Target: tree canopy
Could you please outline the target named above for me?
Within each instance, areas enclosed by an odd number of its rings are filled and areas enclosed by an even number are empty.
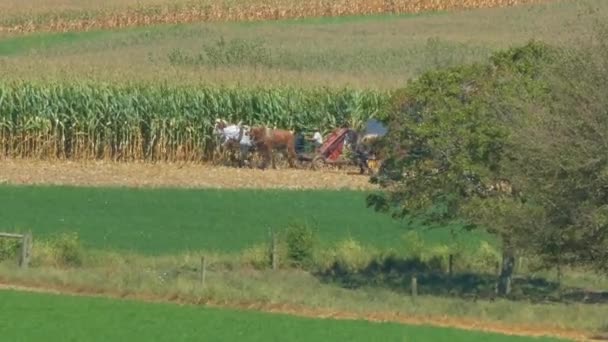
[[[501,238],[504,254],[503,271],[512,264],[516,250],[530,252],[543,258],[549,265],[557,263],[575,263],[607,270],[608,232],[608,100],[605,96],[608,79],[608,41],[603,37],[593,45],[568,49],[558,49],[536,41],[492,55],[488,62],[432,71],[411,82],[393,96],[387,119],[389,131],[385,139],[384,152],[386,158],[379,174],[371,179],[385,190],[368,198],[368,205],[400,217],[417,217],[433,223],[441,223],[456,219],[465,221],[468,228],[482,227]]]

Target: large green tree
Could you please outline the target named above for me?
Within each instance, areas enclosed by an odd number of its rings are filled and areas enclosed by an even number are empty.
[[[542,75],[550,91],[550,99],[540,102],[536,99],[520,99],[519,106],[525,113],[512,125],[510,137],[511,153],[515,156],[513,180],[526,189],[527,196],[545,210],[545,222],[543,229],[535,231],[538,236],[535,250],[549,262],[557,265],[568,264],[591,266],[604,271],[608,270],[608,96],[608,31],[605,26],[599,26],[592,36],[569,49],[560,50],[555,62],[547,65]]]
[[[462,218],[471,228],[483,227],[500,238],[503,245],[503,262],[499,285],[500,294],[508,294],[517,251],[526,251],[542,258],[548,266],[573,265],[591,266],[606,272],[608,265],[608,96],[608,30],[600,29],[587,44],[569,49],[553,49],[536,42],[495,54],[488,63],[428,72],[394,96],[388,118],[389,130],[385,153],[387,158],[380,173],[372,180],[382,186],[385,191],[369,198],[369,203],[379,210],[390,211],[396,216],[415,216],[436,224]]]
[[[552,51],[543,44],[532,42],[526,46],[494,54],[489,64],[479,64],[429,72],[412,82],[393,97],[388,119],[389,131],[386,138],[386,159],[381,171],[373,180],[384,188],[384,192],[372,196],[367,200],[378,210],[390,211],[396,216],[417,217],[436,224],[463,218],[469,228],[483,226],[501,239],[503,246],[503,264],[498,290],[505,295],[509,290],[516,249],[531,242],[525,237],[543,223],[544,214],[541,206],[532,205],[522,196],[511,180],[514,169],[511,152],[511,126],[504,123],[517,120],[526,106],[514,107],[515,100],[525,99],[541,101],[549,95],[541,78],[542,66],[552,60]]]

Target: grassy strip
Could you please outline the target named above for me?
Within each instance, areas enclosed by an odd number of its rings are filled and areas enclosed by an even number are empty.
[[[416,236],[409,236],[409,245],[400,252],[379,250],[349,239],[325,247],[314,245],[307,247],[306,234],[290,235],[279,239],[278,251],[280,266],[277,270],[270,270],[270,247],[266,244],[253,246],[239,253],[190,252],[176,255],[152,256],[132,253],[85,250],[74,236],[62,235],[49,239],[35,238],[30,269],[18,269],[13,257],[18,254],[19,246],[7,240],[0,241],[0,284],[16,284],[79,293],[175,301],[195,304],[205,303],[262,309],[267,310],[277,306],[291,308],[296,311],[315,310],[326,315],[337,312],[348,313],[342,317],[365,318],[406,323],[425,323],[420,320],[409,321],[406,317],[454,317],[447,325],[473,327],[475,321],[525,326],[527,331],[549,331],[562,332],[570,330],[599,331],[606,328],[606,317],[600,313],[606,310],[605,293],[589,290],[606,288],[608,279],[583,270],[564,269],[561,288],[552,280],[556,276],[552,272],[538,271],[533,257],[519,262],[510,300],[496,298],[494,292],[496,279],[495,266],[500,257],[496,249],[486,245],[475,249],[454,250],[453,273],[448,272],[448,259],[445,248],[427,248],[414,242]],[[418,297],[411,297],[410,279],[415,275],[418,280]],[[201,284],[201,256],[205,257],[205,286]]]
[[[44,33],[36,33],[22,37],[10,37],[0,41],[0,56],[8,56],[28,53],[34,51],[46,50],[50,48],[68,45],[72,45],[76,43],[84,43],[88,41],[102,39],[110,37],[116,37],[118,33],[110,31],[91,31],[87,32],[71,32],[58,34]]]
[[[454,317],[453,322],[473,326],[473,322],[523,325],[529,331],[555,331],[564,333],[571,330],[596,331],[606,328],[605,304],[593,304],[575,300],[549,303],[531,303],[537,289],[528,289],[528,296],[506,300],[482,297],[475,299],[470,295],[486,289],[474,287],[471,282],[482,274],[455,272],[451,286],[456,292],[436,292],[432,283],[423,280],[423,273],[419,273],[419,296],[414,299],[408,295],[408,271],[394,269],[375,275],[368,275],[367,267],[383,259],[375,259],[371,250],[342,243],[325,251],[326,256],[319,260],[313,271],[307,272],[292,268],[271,271],[266,268],[259,268],[260,254],[264,261],[264,251],[247,250],[240,255],[197,253],[160,257],[152,257],[133,254],[98,252],[87,252],[76,267],[72,246],[54,243],[45,247],[38,240],[32,266],[29,270],[19,270],[11,260],[0,264],[0,283],[19,284],[79,293],[178,301],[184,303],[205,303],[266,309],[284,306],[306,311],[306,308],[327,314],[339,312],[350,313],[344,317],[376,317],[374,319],[408,323],[407,317]],[[586,286],[605,286],[607,279],[572,270],[564,270],[564,293],[568,293],[568,288],[583,281]],[[369,282],[358,285],[352,282],[343,283],[323,269],[335,262],[343,266],[340,276],[364,277],[370,276]],[[200,283],[200,254],[207,255],[206,285],[203,289]],[[461,278],[466,287],[461,294],[457,288]],[[536,278],[531,284],[542,284],[545,278]],[[515,292],[522,285],[517,280]],[[448,287],[448,282],[442,282],[439,286]],[[475,273],[479,268],[467,267]],[[441,273],[435,273],[434,278],[441,277]]]
[[[231,31],[264,30],[270,28],[279,28],[291,30],[296,29],[310,30],[319,27],[327,27],[347,25],[358,25],[371,26],[381,23],[394,22],[398,23],[410,19],[441,15],[449,15],[449,12],[435,12],[431,13],[410,14],[354,16],[334,17],[307,18],[271,21],[271,22],[264,21],[225,23],[195,24],[172,24],[116,29],[97,29],[85,31],[55,32],[35,32],[25,35],[12,35],[0,40],[0,56],[24,55],[33,52],[37,53],[65,48],[69,50],[76,45],[86,45],[94,49],[100,45],[126,45],[140,43],[144,40],[170,38],[174,40],[189,37],[196,34],[203,41],[209,39],[202,33],[209,30]]]
[[[336,321],[302,318],[251,312],[230,311],[221,309],[180,307],[174,305],[143,303],[102,299],[0,291],[0,319],[3,323],[3,337],[12,340],[59,340],[114,341],[122,340],[137,341],[198,341],[205,339],[228,341],[361,341],[381,340],[386,341],[416,340],[457,342],[462,341],[514,342],[519,341],[558,341],[550,338],[526,338],[422,326],[406,326],[387,323],[377,324],[360,321]],[[35,329],[31,329],[33,322],[38,322]]]

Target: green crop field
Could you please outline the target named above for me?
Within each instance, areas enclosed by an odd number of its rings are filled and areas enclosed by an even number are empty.
[[[298,191],[256,190],[187,190],[151,189],[15,186],[0,186],[0,230],[31,229],[35,236],[45,236],[59,232],[78,232],[86,245],[94,248],[128,250],[156,254],[197,250],[236,251],[267,241],[269,229],[282,230],[292,223],[306,223],[317,230],[320,242],[326,244],[351,237],[364,244],[380,247],[399,247],[402,243],[400,237],[408,231],[406,223],[393,220],[387,215],[377,213],[365,207],[365,193],[354,191]],[[448,243],[452,236],[446,227],[430,230],[420,230],[424,239],[430,243]],[[474,232],[463,236],[468,242],[477,243],[482,235]]]
[[[549,338],[525,338],[441,328],[372,323],[360,321],[342,321],[300,318],[281,315],[172,305],[143,303],[103,299],[0,291],[0,331],[4,340],[17,341],[181,341],[346,341],[448,341],[452,342],[467,341],[501,342],[514,341],[557,341]]]
[[[0,38],[0,72],[8,78],[83,80],[88,79],[122,82],[129,80],[164,81],[178,83],[280,86],[322,86],[390,89],[401,86],[410,78],[433,68],[483,60],[493,51],[533,39],[540,39],[555,43],[563,43],[586,34],[593,25],[593,18],[603,18],[608,8],[608,2],[601,0],[581,1],[552,1],[542,4],[493,9],[484,9],[456,12],[440,12],[411,15],[376,15],[370,16],[253,22],[180,24],[68,33],[39,33]]]
[[[129,86],[90,84],[39,84],[35,82],[17,82],[8,84],[0,83],[0,138],[3,154],[10,157],[41,158],[66,157],[76,159],[89,159],[102,158],[125,161],[146,159],[159,161],[199,160],[212,154],[214,142],[213,126],[218,116],[235,123],[241,121],[251,125],[269,125],[288,129],[311,130],[321,126],[326,132],[347,123],[351,128],[361,124],[387,104],[388,94],[370,91],[282,88],[276,89],[261,89],[150,85],[144,86]]]

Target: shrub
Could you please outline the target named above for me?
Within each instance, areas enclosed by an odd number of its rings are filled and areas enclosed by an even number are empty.
[[[406,255],[415,258],[422,259],[424,252],[425,248],[423,239],[422,239],[417,231],[412,230],[403,235],[404,246]]]
[[[313,263],[317,271],[323,272],[328,270],[332,268],[335,264],[336,260],[336,255],[335,248],[324,248],[323,249],[319,248],[315,250]]]
[[[60,266],[76,267],[82,265],[83,257],[83,249],[79,238],[76,233],[63,233],[50,240],[49,244],[52,256],[56,264]]]
[[[428,264],[431,269],[442,270],[448,271],[449,265],[449,257],[452,253],[452,249],[446,245],[438,245],[430,248],[424,255],[422,261]]]
[[[244,265],[250,266],[256,269],[263,269],[269,267],[271,264],[271,255],[266,245],[253,245],[255,246],[245,249],[241,255],[241,260]]]
[[[482,241],[480,245],[477,250],[470,254],[466,254],[462,256],[465,260],[464,259],[465,269],[470,271],[483,272],[495,272],[497,263],[498,265],[501,260],[501,256],[500,252],[486,241]]]
[[[343,270],[351,273],[356,272],[366,267],[371,261],[373,257],[371,251],[366,250],[359,242],[351,238],[340,242],[336,245],[335,252],[335,263]]]
[[[315,242],[315,235],[313,229],[304,224],[293,224],[286,229],[285,239],[287,247],[287,257],[292,266],[301,267],[310,267],[313,262]]]
[[[11,259],[16,257],[20,250],[20,246],[21,244],[19,240],[14,239],[0,238],[0,262]]]

